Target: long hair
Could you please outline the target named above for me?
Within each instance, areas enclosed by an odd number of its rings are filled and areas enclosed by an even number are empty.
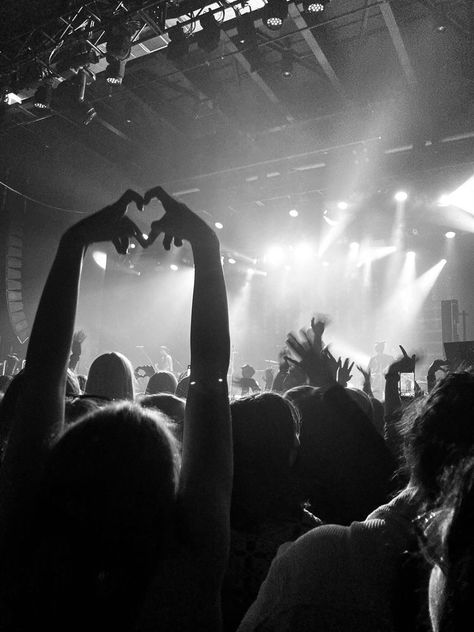
[[[116,352],[110,352],[98,356],[93,362],[89,370],[86,386],[86,393],[106,397],[110,399],[121,399],[134,400],[133,371],[130,361],[123,354]]]
[[[160,559],[173,523],[179,461],[176,443],[159,413],[144,410],[137,405],[123,402],[99,409],[71,426],[54,445],[49,456],[44,477],[34,541],[30,554],[40,569],[34,586],[36,614],[47,621],[50,629],[79,629],[93,621],[96,629],[128,630],[132,625],[152,573]]]

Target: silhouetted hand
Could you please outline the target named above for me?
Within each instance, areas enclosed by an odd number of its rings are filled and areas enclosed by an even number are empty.
[[[399,345],[403,355],[390,365],[387,374],[402,373],[407,373],[414,372],[417,359],[415,353],[410,357],[405,350],[403,346]]]
[[[75,355],[80,356],[82,348],[82,344],[87,336],[83,330],[79,330],[74,333],[73,338],[71,349],[72,354]]]
[[[142,233],[132,220],[125,216],[129,203],[134,202],[139,210],[143,210],[143,197],[132,190],[127,190],[115,203],[85,218],[66,231],[65,238],[85,246],[94,243],[106,241],[112,241],[118,253],[126,254],[130,241],[130,237],[134,237],[143,247],[147,246]]]
[[[338,383],[345,387],[350,380],[351,380],[352,376],[351,372],[355,362],[350,363],[350,359],[346,358],[343,364],[340,357],[338,363],[339,369],[338,367],[337,379]]]
[[[371,373],[369,367],[367,370],[363,369],[360,365],[357,365],[356,367],[362,375],[364,380],[364,384],[366,384],[370,385],[371,381]]]
[[[446,372],[447,369],[449,365],[448,362],[442,359],[435,359],[430,366],[428,370],[428,375],[434,375],[437,371],[441,370]]]
[[[326,355],[320,350],[318,342],[310,339],[309,333],[302,329],[299,334],[289,333],[287,339],[286,344],[293,353],[299,360],[286,356],[287,360],[304,371],[309,378],[312,385],[317,386],[324,386],[335,383],[335,377],[331,372]]]
[[[151,245],[161,233],[164,233],[163,245],[166,250],[170,250],[172,240],[177,247],[182,246],[182,240],[186,239],[193,245],[203,242],[208,242],[210,237],[215,238],[215,232],[198,215],[192,211],[184,204],[180,202],[168,194],[163,188],[159,186],[149,190],[145,193],[144,200],[146,205],[154,198],[158,199],[161,203],[165,211],[164,216],[151,224],[151,230],[148,238],[147,245]]]

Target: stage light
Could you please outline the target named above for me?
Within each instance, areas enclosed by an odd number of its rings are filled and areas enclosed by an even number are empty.
[[[121,85],[125,74],[125,69],[126,61],[120,60],[110,57],[110,60],[106,69],[106,80],[108,84],[115,85]]]
[[[98,266],[104,270],[106,269],[107,261],[107,255],[105,252],[99,251],[94,251],[92,255],[93,258],[95,262]]]
[[[276,245],[269,248],[266,253],[264,257],[264,262],[273,265],[277,265],[283,262],[284,256],[284,252],[282,246]]]
[[[416,257],[416,253],[413,251],[407,251],[406,256],[409,258],[414,258]]]
[[[449,239],[453,239],[456,235],[457,234],[453,231],[449,231],[445,233],[445,237]]]
[[[438,206],[445,207],[450,205],[451,204],[450,197],[452,197],[448,194],[442,194],[439,199],[438,202]]]
[[[178,267],[176,264],[171,264],[170,267],[171,270],[174,271],[178,271],[179,268]]]
[[[291,51],[283,51],[281,59],[281,71],[283,76],[288,78],[292,76],[293,68],[293,56]]]
[[[51,104],[52,94],[52,88],[51,84],[41,84],[37,89],[34,96],[34,107],[40,109],[49,109]]]
[[[288,14],[288,5],[286,0],[268,0],[263,13],[263,20],[268,29],[273,30],[279,30],[282,26],[284,21]]]
[[[446,265],[447,261],[444,257],[443,259],[440,260],[440,265],[444,265],[442,266]]]
[[[347,210],[348,206],[348,203],[344,201],[339,201],[341,202],[338,202],[337,206],[339,210]]]
[[[107,82],[113,85],[120,85],[124,77],[126,60],[130,57],[132,42],[132,36],[136,29],[136,24],[132,22],[128,23],[113,23],[108,26],[105,33],[106,43],[106,60],[108,64],[106,71],[106,78]]]
[[[329,4],[329,0],[321,0],[317,2],[313,0],[305,0],[303,3],[303,12],[310,14],[316,14],[320,13],[324,11],[326,5]]]
[[[297,210],[296,209],[292,209],[289,211],[289,215],[294,218],[298,217],[299,214]]]
[[[214,224],[216,228],[220,230],[223,229],[223,224],[220,222],[215,222],[215,224]]]
[[[232,265],[236,264],[236,260],[234,258],[230,257],[228,259],[228,263]]]
[[[313,247],[309,244],[305,242],[298,244],[295,250],[295,259],[297,263],[301,264],[305,264],[309,262],[312,258],[314,254]]]
[[[220,27],[214,15],[208,11],[201,16],[199,21],[203,31],[198,35],[198,47],[207,52],[211,52],[218,47],[220,39]]]
[[[145,241],[146,240],[148,239],[148,235],[146,233],[142,233],[142,237]]]
[[[167,58],[172,60],[181,58],[188,54],[189,50],[189,46],[186,35],[183,28],[177,23],[167,31],[169,39],[166,54],[167,54]]]
[[[254,23],[254,20],[251,12],[238,16],[237,21],[237,31],[239,42],[240,44],[248,46],[251,45],[256,44],[257,40],[257,35]]]
[[[132,242],[131,244],[130,242],[130,249],[134,249],[136,248],[136,244]]]
[[[395,194],[394,199],[398,202],[405,202],[408,198],[408,194],[404,191],[399,191]]]

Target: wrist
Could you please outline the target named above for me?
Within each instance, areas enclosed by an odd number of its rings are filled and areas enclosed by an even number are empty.
[[[86,250],[87,244],[85,238],[73,227],[65,231],[60,240],[60,246],[65,247],[69,250]]]
[[[400,378],[400,373],[396,371],[393,371],[389,370],[385,375],[385,380],[397,380],[397,382]]]

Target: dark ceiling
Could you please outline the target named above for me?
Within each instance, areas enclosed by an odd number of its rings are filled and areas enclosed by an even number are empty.
[[[235,18],[222,23],[219,47],[209,54],[197,46],[198,35],[189,37],[189,54],[172,62],[166,55],[167,22],[160,19],[159,11],[186,21],[191,11],[210,3],[129,1],[130,7],[144,6],[134,15],[143,22],[139,45],[133,49],[121,87],[108,84],[100,71],[85,93],[98,116],[85,127],[66,106],[71,82],[64,82],[56,89],[51,111],[36,111],[31,96],[5,109],[0,129],[0,166],[4,181],[53,205],[74,208],[102,203],[114,192],[131,184],[141,188],[160,182],[192,206],[222,220],[228,230],[226,238],[236,250],[249,251],[257,245],[260,231],[271,231],[274,215],[293,206],[320,211],[341,197],[372,208],[380,204],[380,197],[401,184],[416,189],[419,198],[429,204],[431,196],[472,174],[474,59],[473,3],[468,0],[420,1],[332,0],[316,21],[310,21],[300,4],[289,3],[289,14],[280,31],[270,31],[261,21],[261,10],[254,11],[258,54],[238,42]],[[16,50],[40,24],[87,5],[127,12],[127,2],[63,2],[2,2],[0,23],[5,44],[0,54],[0,70],[6,77]],[[293,62],[290,76],[282,75],[282,55]],[[435,28],[441,17],[446,27],[442,32]]]

